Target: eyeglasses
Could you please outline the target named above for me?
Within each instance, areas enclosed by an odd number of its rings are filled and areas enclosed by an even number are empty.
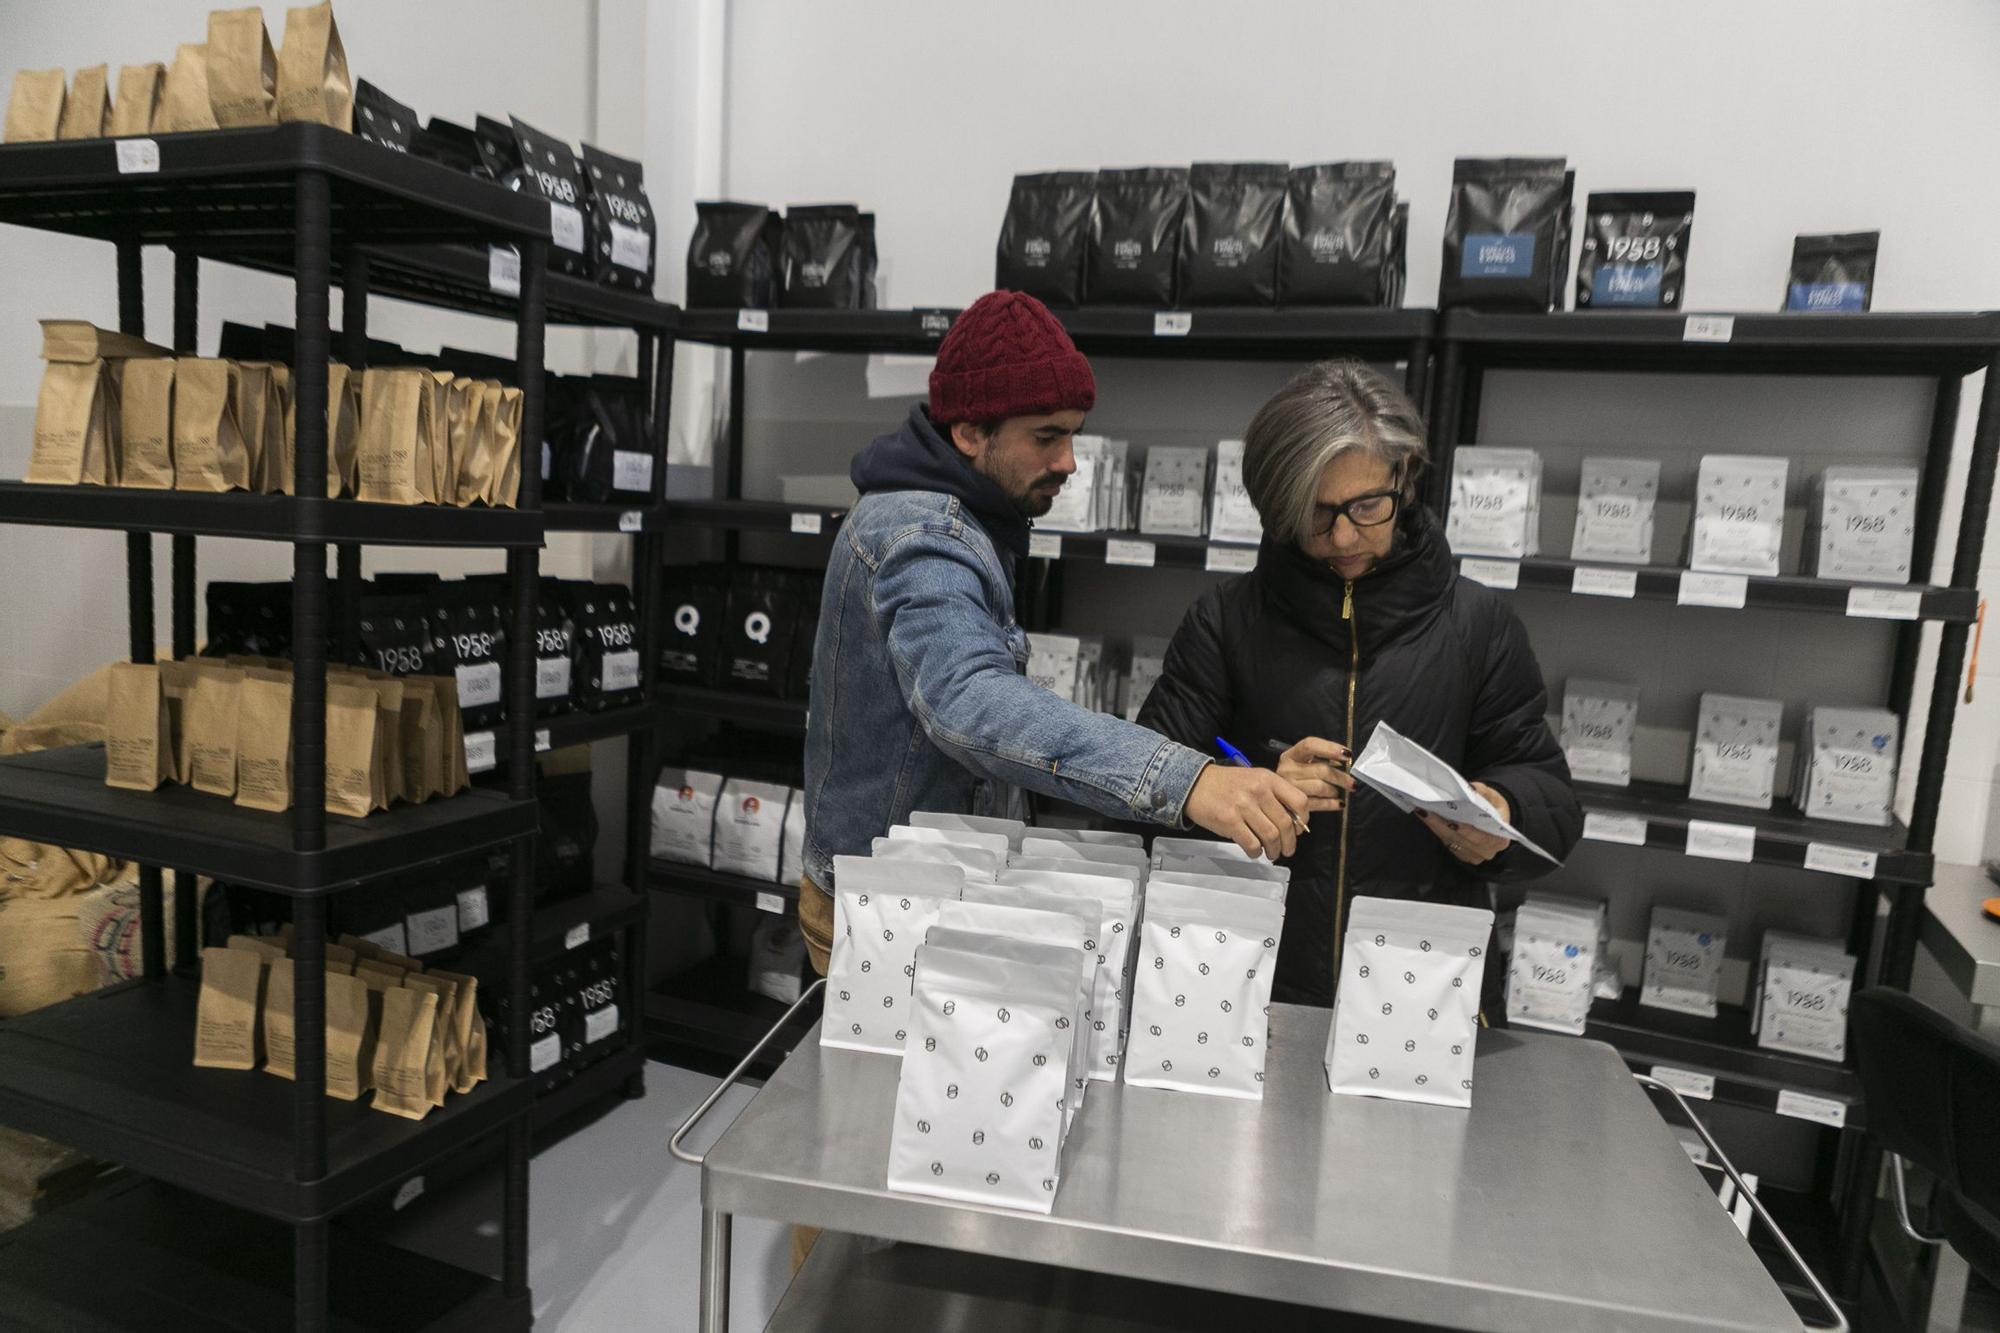
[[[1318,537],[1325,537],[1333,532],[1340,517],[1344,515],[1353,526],[1360,528],[1378,526],[1394,519],[1398,513],[1401,497],[1400,488],[1361,495],[1336,506],[1315,502],[1312,533]]]

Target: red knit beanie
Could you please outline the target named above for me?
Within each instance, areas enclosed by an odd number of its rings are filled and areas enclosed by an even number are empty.
[[[931,418],[937,423],[984,422],[1070,410],[1089,411],[1097,394],[1090,364],[1046,305],[1028,294],[1003,290],[986,294],[960,315],[940,346],[929,382]]]

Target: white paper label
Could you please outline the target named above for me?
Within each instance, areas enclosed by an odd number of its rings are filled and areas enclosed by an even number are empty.
[[[613,265],[643,272],[648,268],[651,257],[651,248],[645,231],[614,220],[610,222],[611,254]]]
[[[489,246],[488,289],[498,294],[519,297],[521,289],[520,259],[516,249],[504,246]]]
[[[1632,599],[1636,593],[1637,570],[1595,567],[1578,567],[1573,574],[1572,594]]]
[[[820,535],[823,530],[823,517],[820,513],[804,512],[793,512],[790,517],[790,531],[795,534],[810,535]]]
[[[1519,586],[1519,561],[1469,558],[1460,561],[1460,573],[1465,577],[1489,587],[1504,590],[1514,590]]]
[[[1647,841],[1648,822],[1644,817],[1611,815],[1599,812],[1586,812],[1582,836],[1586,839],[1633,846],[1645,846]]]
[[[1747,596],[1747,576],[1739,574],[1687,572],[1680,575],[1677,601],[1679,605],[1716,607],[1730,609],[1744,608]]]
[[[584,229],[581,211],[574,206],[551,201],[549,206],[551,231],[553,243],[560,248],[574,252],[582,252],[584,248]]]
[[[501,698],[502,672],[498,662],[485,662],[455,667],[460,708],[466,709],[499,703]]]
[[[760,333],[769,332],[769,311],[754,309],[743,309],[738,311],[737,324],[738,331]]]
[[[618,1009],[615,1003],[588,1013],[585,1018],[585,1044],[594,1043],[614,1034],[618,1028]]]
[[[774,914],[783,915],[786,909],[786,900],[780,895],[775,893],[759,891],[756,895],[756,906],[758,910]]]
[[[530,1068],[532,1073],[539,1073],[555,1065],[562,1058],[560,1034],[552,1033],[530,1044]]]
[[[536,697],[540,699],[563,698],[569,694],[571,681],[571,660],[567,657],[554,658],[537,658],[537,675]]]
[[[399,954],[407,954],[408,950],[404,925],[400,922],[366,934],[361,937],[391,952]]]
[[[1811,1121],[1836,1128],[1845,1128],[1847,1107],[1843,1102],[1782,1088],[1778,1095],[1775,1108],[1778,1114]]]
[[[1683,340],[1689,342],[1706,342],[1727,343],[1732,339],[1734,317],[1726,315],[1688,316],[1684,326]]]
[[[564,950],[572,950],[588,943],[591,935],[589,922],[583,922],[573,927],[564,935]]]
[[[545,752],[551,749],[552,742],[551,733],[547,728],[535,730],[534,747],[537,752]]]
[[[490,922],[490,911],[487,890],[483,885],[459,892],[457,896],[458,918],[458,927],[461,934],[483,927]]]
[[[1687,855],[1705,858],[1747,863],[1755,859],[1756,830],[1754,826],[1691,819],[1688,828],[1685,849]]]
[[[469,773],[485,772],[495,768],[497,761],[496,736],[491,730],[465,734],[463,739],[466,768]]]
[[[1062,555],[1063,541],[1059,534],[1038,532],[1032,532],[1030,538],[1029,551],[1030,557],[1046,559],[1060,559]]]
[[[622,511],[618,519],[618,531],[627,533],[638,532],[642,530],[643,524],[643,511]]]
[[[1155,337],[1179,337],[1186,336],[1191,332],[1192,322],[1192,312],[1163,311],[1155,313],[1153,331]]]
[[[1257,548],[1211,545],[1207,549],[1205,559],[1205,571],[1212,572],[1245,573],[1256,569]]]
[[[1855,587],[1850,590],[1846,610],[1848,617],[1913,621],[1921,615],[1922,595],[1919,590],[1871,587]]]
[[[1806,851],[1804,865],[1806,869],[1853,878],[1871,879],[1875,877],[1878,857],[1875,852],[1833,844],[1810,842]]]
[[[410,955],[419,957],[455,946],[459,940],[457,907],[453,905],[409,914],[406,918],[406,924]]]
[[[1687,1097],[1703,1100],[1713,1100],[1715,1081],[1714,1076],[1662,1065],[1655,1065],[1651,1071],[1652,1078]]]
[[[1106,543],[1105,560],[1106,564],[1141,567],[1153,567],[1156,559],[1156,548],[1153,542],[1118,539],[1108,539]]]
[[[604,654],[603,660],[603,689],[607,691],[619,691],[637,688],[640,684],[640,656],[636,648]]]
[[[425,1192],[425,1178],[420,1175],[411,1178],[399,1186],[392,1199],[392,1211],[401,1211]]]
[[[616,450],[613,455],[614,470],[613,485],[614,490],[632,492],[650,492],[652,485],[654,460],[652,455],[638,451]]]
[[[144,174],[157,173],[160,168],[159,146],[155,140],[148,138],[116,140],[115,145],[118,170],[121,174]]]

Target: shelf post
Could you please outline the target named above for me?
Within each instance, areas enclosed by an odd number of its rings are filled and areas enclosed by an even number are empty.
[[[195,626],[196,592],[196,538],[189,533],[171,536],[172,653],[177,660],[193,656],[197,649]],[[173,252],[174,305],[172,349],[178,354],[195,355],[198,347],[198,258],[194,253],[176,248]],[[198,955],[199,922],[197,876],[174,871],[174,901],[175,941],[173,965],[177,968],[192,967]]]
[[[741,500],[742,493],[745,420],[747,352],[739,343],[730,347],[729,411],[726,433],[728,454],[723,481],[723,499]],[[724,536],[724,561],[733,564],[738,560],[740,552],[740,533],[732,527]]]
[[[1457,443],[1464,378],[1461,349],[1458,342],[1448,337],[1442,339],[1431,409],[1430,438],[1432,460],[1428,501],[1439,518],[1444,517],[1453,457]]]
[[[1431,355],[1431,341],[1427,336],[1411,340],[1407,353],[1408,358],[1405,377],[1405,390],[1407,395],[1420,411],[1425,410],[1428,387]]]
[[[341,287],[343,302],[341,361],[349,367],[350,381],[367,368],[368,303],[370,284],[369,261],[365,251],[352,245],[343,254]],[[336,544],[336,607],[334,629],[334,656],[342,663],[359,661],[358,621],[362,576],[362,547],[357,543]]]

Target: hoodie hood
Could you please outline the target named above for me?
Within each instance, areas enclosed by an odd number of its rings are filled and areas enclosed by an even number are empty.
[[[1024,559],[1029,549],[1028,521],[995,482],[978,473],[939,430],[922,404],[914,405],[898,430],[878,437],[856,455],[850,467],[851,480],[861,494],[896,491],[929,491],[956,497],[974,514],[995,544]]]

